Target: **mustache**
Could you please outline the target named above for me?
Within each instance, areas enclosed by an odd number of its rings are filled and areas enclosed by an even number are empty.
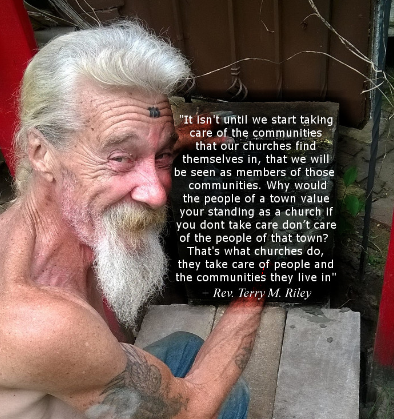
[[[103,219],[104,223],[111,226],[116,226],[116,230],[124,232],[140,233],[149,229],[160,230],[164,227],[167,219],[167,207],[165,206],[158,209],[154,209],[138,204],[123,203],[108,209],[104,214]]]

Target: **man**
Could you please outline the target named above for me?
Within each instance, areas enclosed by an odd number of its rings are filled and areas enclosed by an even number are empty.
[[[249,357],[262,310],[262,303],[246,300],[232,304],[193,360],[201,344],[192,336],[176,335],[143,350],[127,344],[120,344],[108,328],[102,306],[102,292],[120,321],[127,326],[132,324],[141,304],[160,288],[165,270],[165,258],[160,246],[159,235],[165,219],[164,208],[171,183],[171,166],[176,138],[168,95],[190,75],[187,62],[176,50],[132,22],[110,27],[72,33],[51,42],[36,55],[26,71],[21,92],[19,131],[16,136],[17,168],[17,199],[0,218],[0,237],[4,245],[0,252],[1,279],[0,286],[0,418],[37,419],[106,418],[185,418],[246,417],[245,394],[236,386],[226,401],[227,395],[237,381]],[[174,353],[183,358],[170,360]]]

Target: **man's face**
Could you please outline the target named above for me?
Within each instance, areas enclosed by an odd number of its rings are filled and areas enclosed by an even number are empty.
[[[176,138],[174,129],[171,109],[168,101],[164,96],[150,95],[122,90],[104,90],[99,87],[84,84],[80,90],[80,112],[85,123],[83,128],[72,141],[71,149],[60,153],[62,181],[58,184],[58,193],[62,198],[62,210],[66,218],[72,225],[83,242],[91,246],[92,240],[96,235],[104,212],[114,206],[121,204],[137,205],[155,211],[165,205],[171,184],[172,147]],[[160,116],[152,117],[151,106],[159,110]]]
[[[159,235],[165,220],[164,208],[171,183],[172,149],[175,139],[171,108],[166,98],[122,91],[101,91],[96,87],[81,89],[80,109],[86,125],[77,135],[70,150],[58,152],[59,166],[56,184],[62,213],[67,222],[71,225],[79,239],[94,250],[96,270],[100,287],[121,322],[126,325],[132,325],[142,304],[161,289],[166,268],[166,259],[160,244]],[[152,112],[147,108],[157,108]]]

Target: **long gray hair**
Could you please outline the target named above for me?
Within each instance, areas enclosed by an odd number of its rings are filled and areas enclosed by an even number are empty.
[[[151,93],[170,95],[185,84],[191,76],[189,63],[181,53],[167,42],[148,32],[138,21],[125,21],[110,26],[78,31],[56,38],[40,50],[31,61],[24,75],[20,97],[20,124],[15,136],[16,170],[15,186],[18,194],[25,192],[32,170],[27,155],[27,143],[28,133],[34,128],[40,131],[51,144],[58,148],[66,147],[71,134],[81,128],[82,123],[76,101],[77,82],[84,79],[90,80],[106,86],[136,88]]]

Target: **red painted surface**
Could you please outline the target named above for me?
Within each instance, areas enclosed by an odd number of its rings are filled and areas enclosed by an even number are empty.
[[[12,174],[14,173],[13,160],[12,140],[17,121],[17,104],[16,102],[17,94],[25,68],[37,49],[32,28],[22,0],[4,0],[1,2],[0,25],[0,136],[0,148],[5,158],[6,163]]]
[[[384,280],[381,299],[379,313],[379,317],[377,331],[375,340],[374,357],[377,363],[382,366],[394,368],[394,227],[394,216],[393,221],[385,270],[384,276]]]

